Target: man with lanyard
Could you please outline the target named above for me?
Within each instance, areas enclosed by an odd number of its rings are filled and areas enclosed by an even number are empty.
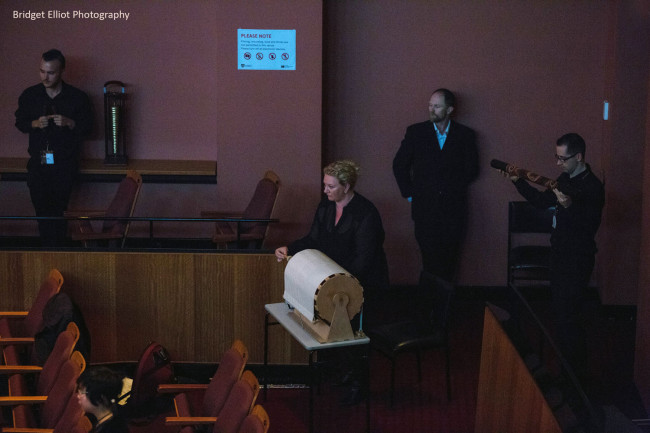
[[[82,91],[64,82],[62,76],[65,66],[65,58],[59,50],[53,49],[42,54],[40,66],[41,83],[30,87],[23,91],[19,98],[15,124],[20,131],[29,134],[29,145],[28,150],[30,157],[27,167],[27,182],[36,217],[62,217],[67,207],[73,184],[78,171],[80,149],[84,138],[92,129],[92,110],[88,96]],[[64,244],[67,228],[66,221],[53,219],[38,220],[39,232],[43,246],[58,246]]]

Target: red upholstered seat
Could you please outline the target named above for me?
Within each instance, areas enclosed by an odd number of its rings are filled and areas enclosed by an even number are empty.
[[[52,269],[42,283],[29,311],[8,311],[0,312],[0,344],[3,348],[3,356],[5,364],[16,365],[20,363],[20,355],[23,351],[19,350],[19,347],[31,347],[34,337],[43,327],[43,311],[47,303],[53,296],[59,292],[63,283],[63,277],[57,269]],[[21,341],[12,340],[19,337]],[[23,346],[16,346],[19,342]]]
[[[226,218],[236,220],[263,219],[270,219],[274,208],[279,190],[280,178],[270,169],[258,183],[252,198],[243,212],[204,211],[200,214],[204,217],[219,218]],[[215,232],[212,239],[214,243],[221,245],[232,246],[239,248],[260,248],[266,235],[268,227],[268,222],[238,221],[229,221],[227,222],[217,222]]]
[[[68,407],[69,401],[74,395],[76,388],[76,381],[85,368],[85,361],[80,352],[75,351],[69,359],[64,362],[49,393],[42,396],[14,396],[0,397],[0,405],[13,406],[14,428],[44,428],[53,429],[61,418]],[[38,417],[34,416],[35,411],[33,407],[34,404],[41,404],[41,409]]]
[[[186,426],[197,425],[206,425],[213,424],[212,432],[217,433],[238,433],[246,417],[251,411],[255,403],[259,390],[259,383],[252,371],[246,370],[233,386],[229,393],[224,405],[217,417],[167,417],[165,423],[182,426],[181,432],[185,433],[189,430]]]
[[[38,378],[36,392],[39,395],[48,395],[53,386],[61,367],[66,360],[70,358],[74,350],[80,334],[79,329],[74,322],[70,322],[65,331],[59,334],[53,350],[48,357]]]
[[[131,216],[132,208],[142,182],[141,177],[135,173],[127,174],[127,175],[119,185],[118,189],[106,212],[106,217],[126,217]],[[107,219],[103,223],[102,232],[105,233],[121,234],[126,230],[127,222]]]
[[[79,331],[75,323],[71,321],[66,330],[59,334],[53,350],[42,367],[27,365],[8,365],[0,366],[0,374],[10,374],[8,381],[9,396],[48,395],[58,377],[61,367],[66,360],[70,359],[79,336]],[[29,388],[26,374],[38,374],[35,389]],[[34,424],[33,421],[28,424]]]
[[[159,386],[159,392],[172,392],[177,393],[174,400],[176,411],[176,417],[166,417],[166,424],[177,424],[178,417],[215,417],[219,416],[234,385],[241,376],[248,358],[248,351],[243,342],[236,340],[231,347],[223,355],[218,367],[209,384],[201,385],[190,384],[164,385]],[[201,400],[200,407],[194,407],[191,403],[197,400],[187,397],[190,392],[204,393]]]
[[[135,370],[130,390],[118,398],[118,402],[123,405],[123,412],[125,416],[135,422],[150,420],[161,407],[166,407],[171,396],[158,394],[158,387],[163,384],[174,384],[176,380],[170,355],[162,345],[152,340],[142,352]]]
[[[120,242],[120,246],[124,246],[128,234],[129,222],[112,218],[127,218],[133,215],[142,182],[141,176],[135,170],[127,170],[126,176],[120,183],[114,197],[106,210],[101,211],[81,210],[72,210],[64,212],[66,217],[88,217],[103,218],[102,230],[96,232],[89,219],[71,219],[69,225],[70,234],[73,240],[80,241],[86,246],[94,245],[97,241]]]
[[[40,433],[87,433],[92,429],[92,425],[90,421],[85,415],[83,410],[75,393],[73,393],[68,400],[67,404],[56,425],[53,429],[39,428],[36,430]],[[12,427],[10,428],[3,428],[3,431],[20,433],[19,432],[31,431],[26,428],[20,428]]]
[[[83,414],[78,420],[74,426],[69,430],[65,430],[63,426],[60,430],[58,426],[54,429],[53,433],[67,433],[65,432],[74,433],[89,433],[92,429],[92,425],[89,419]]]
[[[232,347],[224,353],[218,368],[205,392],[201,410],[201,416],[217,416],[220,412],[224,405],[230,390],[235,383],[240,377],[246,364],[248,353],[246,349],[236,348]]]
[[[270,422],[268,414],[265,410],[261,405],[257,404],[253,408],[250,414],[245,417],[239,429],[238,433],[267,433],[270,426]]]
[[[65,408],[54,428],[54,433],[62,432],[73,432],[77,429],[82,432],[91,430],[85,430],[86,426],[82,419],[85,418],[83,409],[82,408],[77,397],[76,393],[72,393]]]
[[[237,433],[246,416],[250,413],[259,392],[259,382],[253,373],[247,370],[232,388],[227,400],[219,415],[216,420],[213,430],[214,433]]]

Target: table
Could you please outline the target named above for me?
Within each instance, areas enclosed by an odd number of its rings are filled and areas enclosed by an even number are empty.
[[[265,304],[265,308],[267,312],[265,318],[264,343],[264,368],[265,372],[264,383],[265,396],[268,386],[268,326],[279,324],[309,352],[308,358],[310,375],[309,386],[310,397],[309,398],[309,433],[314,431],[313,403],[314,397],[314,379],[316,376],[314,372],[315,365],[314,360],[314,356],[318,351],[351,346],[364,346],[370,348],[370,339],[366,337],[351,340],[326,343],[320,343],[294,318],[294,314],[286,303]],[[364,358],[366,362],[366,378],[365,382],[366,390],[366,428],[369,433],[370,429],[369,362],[369,355],[366,351],[366,355]],[[276,322],[268,322],[271,315]]]

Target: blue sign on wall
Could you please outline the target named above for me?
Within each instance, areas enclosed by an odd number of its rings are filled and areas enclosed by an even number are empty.
[[[243,70],[296,70],[296,30],[271,30],[249,29],[238,29],[238,69]]]

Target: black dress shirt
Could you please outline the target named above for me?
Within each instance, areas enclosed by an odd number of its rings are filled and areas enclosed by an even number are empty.
[[[388,269],[383,244],[385,235],[380,216],[375,206],[367,199],[356,191],[354,197],[343,209],[339,222],[335,226],[336,210],[336,204],[325,197],[320,203],[317,209],[310,231],[308,235],[290,244],[288,248],[290,256],[304,249],[316,249],[322,252],[353,275],[358,278],[363,288],[388,288]]]
[[[31,158],[38,161],[40,166],[41,151],[47,147],[54,152],[55,164],[73,165],[77,162],[83,138],[89,133],[92,127],[92,109],[88,96],[82,91],[62,81],[62,89],[56,97],[50,98],[43,84],[37,84],[26,89],[19,97],[18,108],[15,114],[15,125],[21,132],[29,133],[29,146],[28,150]],[[74,129],[52,125],[43,129],[31,127],[32,121],[42,116],[51,114],[59,114],[74,120],[75,124]]]
[[[565,172],[557,178],[559,185],[558,189],[570,196],[572,202],[570,206],[565,208],[557,203],[557,198],[551,190],[540,191],[521,178],[515,182],[515,186],[522,196],[538,208],[556,207],[555,220],[555,226],[551,236],[551,244],[554,250],[569,254],[595,254],[596,250],[595,236],[600,224],[604,202],[604,188],[602,183],[592,172],[588,164],[586,170],[572,178]]]

